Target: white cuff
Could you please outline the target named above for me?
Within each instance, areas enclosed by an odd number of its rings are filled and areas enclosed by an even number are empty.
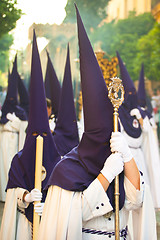
[[[24,201],[23,200],[23,196],[25,192],[30,193],[25,189],[21,188],[17,188],[17,203],[20,208],[27,208],[29,204],[30,203],[28,203]]]
[[[82,205],[83,221],[87,221],[95,217],[101,216],[113,210],[113,209],[109,201],[109,199],[101,184],[97,178],[89,185],[89,187],[85,190],[83,191],[82,198]]]

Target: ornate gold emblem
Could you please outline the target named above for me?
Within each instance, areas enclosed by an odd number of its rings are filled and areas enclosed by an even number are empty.
[[[108,90],[108,96],[114,108],[119,108],[119,107],[122,103],[124,99],[124,88],[122,84],[122,80],[116,77],[112,77],[114,78],[111,78],[111,82],[109,83]]]

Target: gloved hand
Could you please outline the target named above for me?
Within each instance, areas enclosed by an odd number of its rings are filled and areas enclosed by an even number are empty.
[[[19,120],[16,116],[14,112],[11,114],[12,113],[7,113],[6,118],[11,121],[14,121],[18,119]]]
[[[41,201],[42,197],[42,193],[37,189],[36,188],[32,189],[30,193],[26,194],[26,196],[24,198],[25,202],[29,202],[28,203],[35,201]]]
[[[101,172],[106,179],[111,183],[115,177],[116,176],[122,172],[123,170],[124,162],[123,164],[123,159],[119,153],[112,153],[106,160],[104,164],[104,166],[102,170],[101,171]]]
[[[49,121],[50,130],[53,132],[55,128],[55,120],[53,119]]]
[[[7,113],[6,118],[11,121],[15,120],[14,119],[14,118],[13,114],[9,113]]]
[[[34,205],[34,209],[36,213],[38,213],[39,216],[42,216],[43,209],[44,205],[44,203],[38,203]]]
[[[111,151],[114,152],[118,152],[122,154],[123,161],[126,162],[130,161],[133,157],[133,156],[129,147],[125,138],[122,134],[121,132],[112,132],[111,139],[110,138],[110,143]]]
[[[131,110],[130,113],[131,116],[135,116],[137,119],[138,120],[143,117],[141,115],[139,109],[135,108]]]

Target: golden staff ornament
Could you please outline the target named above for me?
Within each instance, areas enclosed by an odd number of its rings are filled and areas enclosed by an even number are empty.
[[[118,110],[124,99],[124,89],[122,84],[122,80],[116,77],[112,77],[114,78],[111,78],[111,81],[108,87],[108,96],[113,106],[114,110],[113,116],[114,118],[114,132],[117,132],[118,130]],[[118,240],[119,240],[119,194],[120,196],[119,189],[119,176],[116,176],[115,179],[115,239]]]

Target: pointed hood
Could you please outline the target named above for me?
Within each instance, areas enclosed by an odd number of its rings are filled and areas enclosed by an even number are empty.
[[[72,84],[71,71],[70,63],[69,44],[68,46],[67,55],[65,69],[63,82],[61,94],[60,103],[58,113],[58,117],[56,122],[56,126],[54,132],[54,138],[58,151],[61,156],[63,156],[69,152],[76,146],[79,144],[79,139],[77,121],[75,108],[74,104],[74,100]]]
[[[6,99],[9,100],[12,98],[17,106],[18,102],[18,78],[17,63],[17,55],[16,53],[15,59],[13,65],[12,71],[9,80],[8,89]]]
[[[142,64],[139,78],[139,82],[137,94],[138,98],[138,102],[141,107],[145,108],[146,106],[146,96],[145,89],[144,74],[144,65]]]
[[[132,95],[132,99],[133,97],[134,99],[132,103],[130,99],[130,107],[131,109],[137,107],[138,103],[137,100],[137,96],[136,89],[132,80],[130,77],[130,76],[120,56],[118,50],[117,52],[117,56],[119,64],[120,71],[120,75],[122,80],[125,92],[124,102],[125,101],[129,102],[128,101],[129,96]]]
[[[119,111],[119,117],[123,126],[124,130],[126,131],[128,135],[132,137],[137,138],[141,135],[141,129],[140,125],[135,116],[131,116],[130,113],[131,110],[138,107],[138,100],[137,96],[136,89],[132,80],[130,77],[128,72],[118,52],[117,51],[117,55],[120,69],[120,74],[123,84],[125,92],[123,104],[120,106]]]
[[[64,157],[60,163],[55,168],[47,185],[57,185],[65,189],[76,191],[82,191],[89,186],[90,183],[97,177],[105,162],[107,157],[111,154],[110,147],[110,141],[111,133],[113,130],[113,108],[108,96],[107,88],[95,55],[82,22],[80,15],[76,6],[78,31],[80,62],[80,67],[82,90],[83,106],[84,114],[85,130],[81,140],[80,144]],[[123,173],[120,176],[120,208],[123,206],[124,202]],[[114,207],[114,182],[112,182],[107,191],[112,206]]]
[[[26,189],[30,192],[34,187],[35,166],[36,150],[36,137],[40,134],[43,138],[43,165],[46,170],[46,177],[42,183],[42,189],[47,182],[52,170],[57,162],[61,159],[57,151],[54,142],[53,136],[50,130],[49,125],[45,93],[42,74],[40,59],[38,50],[37,45],[35,31],[33,37],[32,57],[31,70],[30,95],[29,118],[26,139],[22,151],[18,152],[15,156],[12,161],[11,166],[9,173],[9,178],[7,186],[7,189],[20,187]],[[33,204],[30,204],[28,208],[25,211],[25,215],[31,223],[33,219]],[[43,193],[44,199],[45,197],[45,193]]]
[[[20,105],[25,111],[28,119],[29,111],[29,94],[27,89],[24,83],[23,82],[23,81],[20,76],[19,74],[18,81],[18,89]]]
[[[58,115],[59,101],[60,101],[61,87],[55,71],[52,63],[48,51],[47,53],[47,59],[48,57],[47,66],[45,80],[45,85],[46,97],[50,99],[52,103],[52,109],[53,113],[55,116],[56,119]]]
[[[18,75],[19,77],[17,70],[17,54],[16,54],[11,74],[8,75],[8,85],[7,94],[4,103],[2,107],[2,116],[0,122],[0,123],[4,124],[8,122],[8,120],[6,117],[7,113],[11,113],[15,112],[16,116],[20,118],[22,120],[26,120],[26,115],[24,110],[19,106],[18,101]]]
[[[148,116],[150,118],[152,117],[150,112],[148,111],[149,103],[151,106],[149,99],[147,99],[145,88],[144,70],[144,64],[142,64],[140,73],[139,77],[139,81],[138,90],[137,92],[139,107],[140,105],[139,109],[144,120],[145,116]]]

